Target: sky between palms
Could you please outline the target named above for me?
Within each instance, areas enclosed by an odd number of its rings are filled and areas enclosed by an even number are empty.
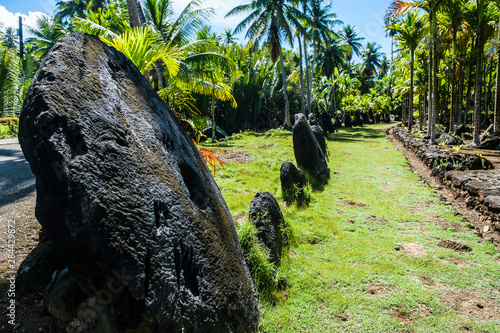
[[[385,53],[390,57],[390,39],[385,37],[385,31],[383,19],[385,14],[385,10],[389,3],[389,0],[332,0],[333,10],[344,23],[356,26],[360,36],[365,38],[363,44],[365,45],[367,41],[374,42],[382,46],[381,51]],[[35,16],[44,13],[53,14],[55,7],[56,0],[2,0],[0,7],[0,21],[9,26],[17,26],[19,13],[23,15],[25,24],[30,25],[35,24],[36,20]],[[211,22],[212,29],[216,32],[221,33],[228,27],[232,29],[238,24],[245,15],[223,18],[229,10],[238,5],[248,2],[250,0],[205,0],[205,6],[215,7],[216,15]],[[178,13],[185,7],[189,0],[174,0],[174,9]],[[239,36],[241,42],[244,37],[244,33]],[[336,29],[340,29],[339,25]]]

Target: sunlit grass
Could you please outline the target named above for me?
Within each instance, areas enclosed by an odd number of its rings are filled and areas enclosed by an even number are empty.
[[[485,302],[485,310],[500,309],[500,257],[494,246],[477,238],[472,232],[461,232],[456,229],[467,224],[453,209],[439,200],[438,196],[411,171],[405,158],[387,138],[381,125],[344,130],[329,136],[328,145],[330,153],[329,164],[332,174],[329,184],[321,191],[312,191],[309,207],[285,206],[281,195],[279,175],[281,163],[287,161],[295,162],[291,132],[272,130],[267,133],[246,133],[236,135],[236,139],[223,144],[209,145],[223,149],[241,151],[251,154],[252,163],[229,162],[223,170],[218,170],[215,178],[232,214],[248,212],[250,202],[258,191],[270,191],[280,203],[285,218],[291,226],[295,236],[289,252],[282,261],[280,272],[288,282],[287,287],[276,292],[274,299],[261,300],[261,332],[459,332],[463,331],[500,332],[500,314],[490,318],[469,315],[459,304],[454,306],[450,300],[454,295],[471,294]],[[462,253],[436,246],[441,239],[458,241],[471,247],[474,251]],[[419,257],[413,257],[403,250],[396,250],[400,245],[417,244],[425,250]]]

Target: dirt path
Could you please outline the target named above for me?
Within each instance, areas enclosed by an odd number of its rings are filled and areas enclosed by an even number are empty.
[[[38,234],[40,226],[34,215],[35,203],[35,180],[28,163],[25,159],[17,140],[13,139],[7,140],[0,140],[0,285],[6,284],[6,272],[10,270],[11,266],[16,270],[27,255],[34,248],[38,242]],[[15,247],[15,262],[9,261],[8,254],[13,244]],[[15,238],[8,238],[12,231]]]

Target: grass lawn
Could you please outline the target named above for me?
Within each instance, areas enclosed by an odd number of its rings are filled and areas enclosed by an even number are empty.
[[[383,131],[388,125],[374,125],[343,130],[329,137],[329,166],[332,172],[331,180],[324,190],[312,192],[310,207],[285,206],[282,199],[279,176],[281,163],[285,161],[295,162],[291,132],[272,130],[266,133],[248,133],[236,135],[235,141],[207,146],[239,153],[240,159],[226,164],[225,169],[218,169],[215,178],[233,216],[240,223],[246,219],[250,202],[258,191],[270,191],[280,203],[285,218],[292,228],[295,240],[282,262],[279,274],[286,278],[287,286],[270,297],[261,297],[261,332],[500,332],[500,256],[495,246],[476,237],[455,210],[439,199],[438,195],[411,171],[405,158],[387,138]],[[471,252],[459,252],[436,245],[442,240],[455,240],[472,248]]]

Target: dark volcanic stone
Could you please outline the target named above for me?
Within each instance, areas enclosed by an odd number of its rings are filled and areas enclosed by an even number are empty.
[[[446,133],[443,134],[438,137],[437,141],[436,139],[437,143],[443,143],[446,145],[458,145],[463,144],[463,140],[459,137]]]
[[[79,286],[76,277],[66,268],[55,275],[50,287],[50,294],[48,300],[48,311],[57,318],[63,321],[68,321],[72,319],[76,316],[76,310],[78,305],[85,299],[85,295]]]
[[[321,184],[327,184],[330,177],[330,171],[327,165],[325,157],[319,143],[318,143],[312,130],[303,114],[295,114],[295,122],[293,128],[293,138],[294,152],[297,163],[298,166],[304,169]]]
[[[281,166],[280,171],[280,175],[281,187],[283,196],[286,202],[290,203],[296,200],[298,204],[306,203],[306,199],[304,190],[307,185],[307,180],[302,170],[298,168],[291,162],[284,162]]]
[[[496,137],[486,140],[477,147],[479,149],[500,150],[500,137]]]
[[[59,40],[45,58],[28,92],[21,115],[19,140],[36,179],[37,197],[36,215],[69,270],[88,297],[98,297],[104,304],[117,331],[135,330],[133,324],[141,325],[141,331],[172,332],[251,332],[257,329],[259,313],[257,295],[241,251],[234,223],[219,190],[199,152],[176,118],[133,64],[121,53],[107,46],[94,36],[78,33]]]
[[[318,125],[318,122],[316,116],[312,113],[311,112],[308,116],[308,120],[311,126],[316,125]]]
[[[489,210],[496,213],[500,213],[500,196],[490,195],[491,196],[487,196],[484,200],[484,203],[487,205]]]
[[[328,154],[325,137],[322,130],[321,129],[318,125],[314,125],[310,127],[316,139],[320,146],[325,157],[329,155]]]
[[[269,251],[270,262],[271,262],[278,266],[280,261],[283,247],[286,241],[284,219],[278,203],[271,193],[267,192],[258,192],[250,204],[249,215],[251,221],[255,226],[257,230],[257,237]]]
[[[16,279],[16,286],[18,290],[18,296],[22,297],[41,289],[45,288],[51,281],[53,273],[57,270],[61,270],[65,267],[61,262],[60,255],[55,250],[51,241],[47,239],[44,241],[40,241],[33,251],[29,254],[21,264],[18,271]]]

